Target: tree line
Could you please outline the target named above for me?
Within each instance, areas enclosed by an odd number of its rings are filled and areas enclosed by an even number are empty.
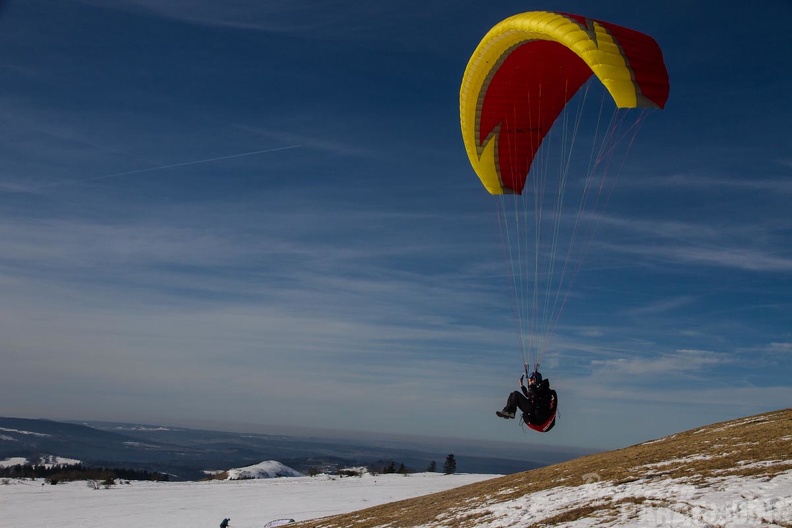
[[[117,479],[124,480],[149,481],[170,481],[170,476],[165,473],[144,470],[124,468],[90,467],[81,464],[73,465],[48,465],[19,464],[0,468],[0,478],[27,479],[44,479],[53,484],[63,481],[80,481],[78,480],[109,482]],[[414,472],[401,463],[390,461],[380,461],[366,467],[369,471],[375,474],[406,474]],[[444,474],[452,474],[456,472],[456,461],[453,454],[449,454],[446,458],[442,469]],[[425,471],[430,472],[437,472],[437,461],[431,461]],[[320,468],[310,468],[309,475],[313,476],[321,472]],[[338,474],[345,476],[353,476],[344,474],[343,470],[338,470]]]
[[[403,463],[397,463],[392,461],[386,462],[381,461],[367,467],[373,473],[380,473],[385,474],[392,473],[403,474],[412,473],[413,471],[405,466]],[[448,454],[442,468],[444,474],[454,474],[456,471],[456,462],[454,454]],[[437,462],[432,460],[426,468],[425,472],[437,472]]]
[[[374,475],[381,474],[400,474],[404,475],[414,473],[414,469],[409,468],[403,463],[393,461],[379,460],[379,461],[366,465],[365,470]],[[341,469],[316,466],[312,466],[307,469],[308,476],[315,476],[323,473],[334,474],[340,476],[361,476],[361,472],[355,468],[347,469]],[[446,458],[442,469],[443,473],[448,475],[456,473],[456,461],[453,454],[449,454]],[[432,460],[428,465],[424,471],[429,472],[437,472],[438,468],[437,462]]]
[[[118,479],[127,480],[158,481],[169,481],[169,475],[162,473],[143,470],[123,468],[87,467],[81,464],[65,466],[59,465],[42,465],[21,464],[5,467],[0,467],[0,478],[31,479],[44,479],[53,484],[63,481],[91,480],[106,481]]]

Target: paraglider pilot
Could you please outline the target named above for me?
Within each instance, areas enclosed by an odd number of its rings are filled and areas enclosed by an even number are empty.
[[[537,371],[535,371],[528,376],[528,388],[524,384],[524,375],[519,378],[520,391],[514,391],[508,397],[506,405],[502,411],[496,411],[497,416],[507,419],[514,419],[516,410],[519,408],[527,417],[533,414],[537,395],[542,379],[542,375]]]

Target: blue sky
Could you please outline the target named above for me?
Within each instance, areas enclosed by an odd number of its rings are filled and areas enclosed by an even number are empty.
[[[0,12],[0,414],[10,416],[117,420],[254,430],[300,427],[564,445],[596,449],[620,447],[702,424],[788,406],[792,398],[792,214],[792,150],[788,24],[792,23],[792,7],[783,0],[749,3],[692,1],[667,5],[617,1],[480,2],[402,1],[25,0],[3,2]],[[560,394],[562,417],[552,434],[529,434],[495,416],[523,369],[510,291],[500,272],[504,266],[491,199],[470,169],[459,132],[458,89],[469,56],[488,28],[513,13],[544,9],[578,13],[652,34],[662,47],[672,84],[668,105],[648,118],[631,150],[542,368]]]

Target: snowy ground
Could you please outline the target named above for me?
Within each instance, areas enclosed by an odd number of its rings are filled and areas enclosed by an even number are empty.
[[[497,475],[420,473],[407,475],[388,474],[341,477],[329,475],[166,483],[142,482],[120,483],[107,489],[93,489],[85,481],[51,485],[42,481],[0,479],[0,528],[26,526],[41,528],[136,528],[159,525],[175,528],[214,528],[227,516],[231,519],[230,528],[263,528],[269,521],[285,518],[301,521],[360,510],[368,507],[423,495],[489,479]],[[592,482],[578,486],[558,486],[502,503],[482,497],[450,510],[426,527],[456,526],[459,519],[476,518],[479,526],[497,528],[527,526],[563,515],[568,527],[585,528],[721,527],[726,528],[792,526],[792,470],[771,478],[727,477],[708,479],[707,483],[688,484],[685,479],[638,479],[629,483]],[[256,465],[227,472],[230,479],[246,476],[268,477],[294,471],[272,460]],[[590,510],[583,518],[576,517],[574,511]]]
[[[39,528],[134,528],[161,526],[172,528],[216,528],[225,516],[231,519],[230,528],[261,528],[269,521],[282,518],[292,518],[299,521],[354,511],[381,504],[423,495],[489,479],[494,475],[470,474],[444,475],[437,473],[421,473],[408,475],[365,475],[361,477],[296,477],[252,480],[169,483],[137,482],[116,485],[108,489],[91,489],[85,481],[51,485],[38,481],[0,480],[0,527],[8,528],[25,526]]]

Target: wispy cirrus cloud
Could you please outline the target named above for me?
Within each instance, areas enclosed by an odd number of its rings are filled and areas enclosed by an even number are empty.
[[[686,375],[706,368],[733,363],[734,359],[728,355],[702,350],[678,350],[674,352],[653,357],[649,356],[621,358],[605,360],[596,360],[591,362],[595,372],[595,377],[605,376],[616,377],[628,376],[637,377],[660,377],[670,375]]]
[[[608,245],[612,250],[641,256],[645,258],[705,266],[711,266],[758,272],[792,272],[792,258],[773,254],[768,250],[732,247],[691,247],[667,245]]]
[[[234,127],[256,137],[264,138],[269,141],[290,142],[338,156],[347,156],[372,159],[382,161],[393,161],[395,156],[390,152],[369,148],[358,143],[333,137],[331,133],[322,133],[316,130],[316,126],[305,123],[306,129],[310,126],[313,132],[299,131],[300,125],[300,120],[296,118],[292,120],[297,123],[295,131],[285,130],[284,128],[270,129],[245,125],[238,125]]]
[[[721,219],[719,223],[704,221],[646,220],[600,215],[593,220],[614,234],[622,234],[595,243],[600,249],[643,257],[648,260],[719,267],[758,272],[787,272],[792,270],[792,258],[787,247],[776,243],[790,224],[790,220],[782,217],[773,222],[757,220],[752,223],[744,222],[726,223],[726,219]]]
[[[84,3],[104,8],[153,13],[159,16],[171,18],[195,24],[232,27],[246,29],[284,33],[308,33],[324,28],[331,28],[346,17],[339,7],[350,2],[337,1],[325,3],[299,0],[292,2],[252,2],[244,0],[230,0],[220,4],[208,1],[172,0],[159,1],[155,0],[80,0]]]
[[[792,354],[792,343],[788,342],[779,343],[781,342],[775,342],[770,344],[767,348],[767,350],[773,353],[786,354]]]
[[[657,315],[672,312],[696,302],[695,298],[691,296],[679,296],[668,299],[664,299],[642,306],[631,308],[625,312],[632,316],[638,316]]]
[[[227,0],[221,3],[204,0],[79,0],[98,7],[150,13],[197,25],[226,27],[238,29],[294,35],[315,38],[380,40],[383,33],[393,33],[395,26],[427,15],[426,10],[436,12],[438,7],[415,2],[412,10],[409,4],[372,3],[359,0],[336,0],[328,1],[304,0],[272,0],[264,2],[245,0]]]
[[[678,173],[666,176],[655,175],[640,177],[634,176],[622,179],[618,184],[625,187],[681,189],[691,189],[713,191],[718,190],[751,191],[766,192],[788,194],[792,193],[792,177],[780,177],[771,179],[766,177],[761,178],[751,177],[719,176],[708,174],[693,173],[693,174]],[[792,165],[792,160],[779,160],[779,165],[788,167]]]

